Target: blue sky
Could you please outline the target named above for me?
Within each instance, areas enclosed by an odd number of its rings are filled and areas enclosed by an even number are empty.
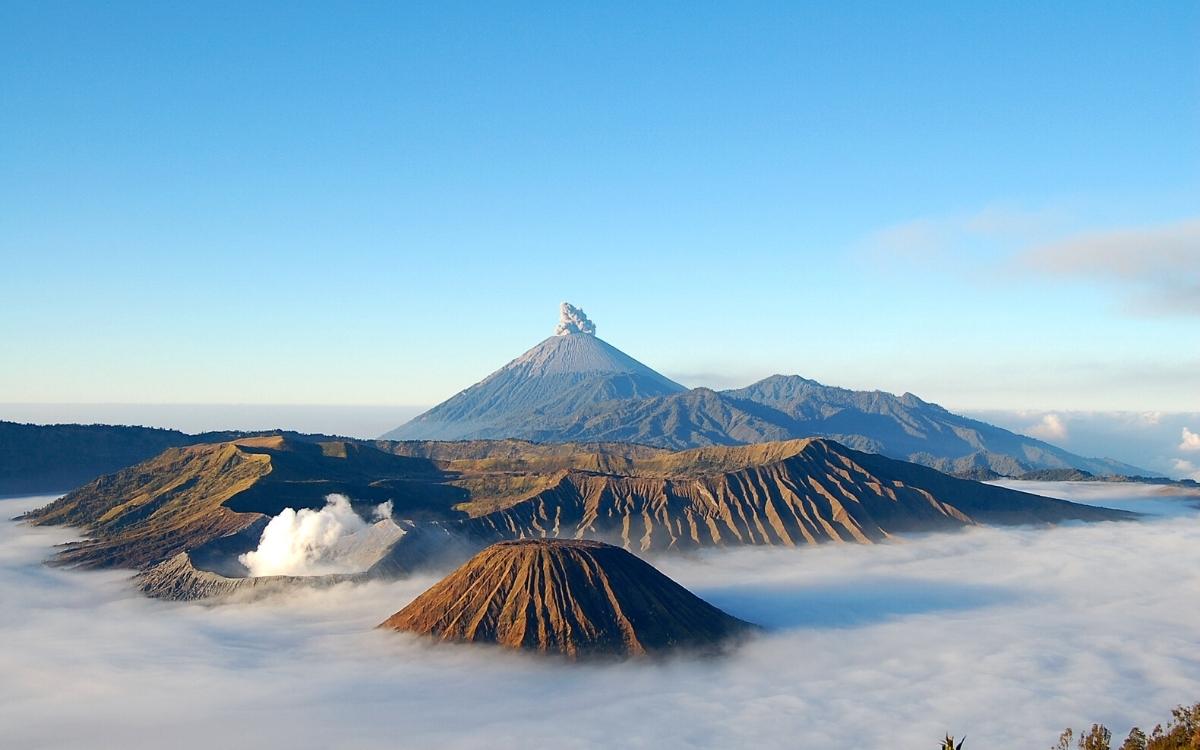
[[[794,4],[498,4],[112,3],[7,2],[0,12],[0,402],[431,404],[470,384],[552,332],[561,299],[584,307],[609,342],[689,385],[739,385],[774,372],[798,373],[837,385],[909,391],[958,409],[1200,409],[1200,4],[1093,4]]]

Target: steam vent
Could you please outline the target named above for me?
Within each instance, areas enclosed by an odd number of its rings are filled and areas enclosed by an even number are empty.
[[[419,633],[444,641],[498,644],[510,648],[562,654],[572,658],[598,656],[641,656],[677,649],[709,650],[756,627],[729,615],[707,603],[626,550],[596,541],[572,540],[524,540],[497,543],[485,549],[379,626],[383,628]]]

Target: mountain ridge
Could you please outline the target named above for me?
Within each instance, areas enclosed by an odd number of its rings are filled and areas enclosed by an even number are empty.
[[[899,396],[881,391],[858,391],[830,386],[796,375],[773,375],[742,388],[718,391],[706,388],[687,389],[595,337],[594,327],[578,309],[564,303],[559,328],[570,332],[548,338],[487,377],[385,435],[382,439],[421,439],[454,440],[517,438],[545,442],[601,441],[638,443],[676,450],[706,445],[729,445],[825,436],[853,447],[963,475],[1017,477],[1031,471],[1077,469],[1098,476],[1143,476],[1152,473],[1114,459],[1082,457],[1046,442],[966,417],[907,392]],[[580,315],[586,332],[569,324]]]
[[[337,439],[333,436],[300,433],[289,430],[240,431],[236,430],[187,433],[173,429],[128,425],[62,423],[41,425],[0,420],[0,495],[33,494],[69,491],[95,479],[152,458],[171,448],[224,442],[237,439],[280,435],[294,440],[312,442]]]
[[[469,517],[437,524],[452,535],[484,544],[511,538],[586,538],[599,540],[644,553],[743,545],[798,546],[828,542],[879,543],[900,534],[955,529],[977,525],[1111,520],[1122,517],[1101,509],[1031,495],[952,477],[927,467],[850,449],[823,438],[808,439],[730,447],[718,446],[665,453],[642,462],[627,476],[582,470],[566,470],[541,489],[502,505],[462,504]],[[405,545],[420,540],[418,536],[398,542],[392,553],[403,556]]]
[[[53,561],[70,566],[148,570],[187,553],[186,564],[226,577],[246,576],[237,556],[256,547],[266,522],[285,508],[322,508],[329,493],[345,494],[363,517],[378,504],[391,501],[393,517],[405,533],[371,558],[369,571],[376,575],[403,575],[445,556],[476,550],[494,542],[525,538],[588,538],[643,552],[666,552],[714,546],[767,545],[795,546],[825,542],[879,543],[898,534],[965,528],[973,525],[1128,519],[1131,515],[950,477],[929,468],[853,450],[821,438],[735,446],[712,446],[678,452],[627,445],[544,445],[506,441],[466,443],[385,443],[385,449],[339,441],[309,443],[276,437],[172,448],[151,460],[101,478],[21,517],[32,524],[79,526],[88,537],[63,547]],[[195,586],[222,589],[211,579],[193,576]],[[179,592],[168,582],[156,580],[158,590]],[[168,573],[181,576],[186,566],[177,563]]]

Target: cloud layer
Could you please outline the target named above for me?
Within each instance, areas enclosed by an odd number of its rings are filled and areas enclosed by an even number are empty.
[[[1173,466],[1175,473],[1189,479],[1200,482],[1200,466],[1188,459],[1174,459]]]
[[[1145,314],[1200,315],[1200,219],[1169,225],[1088,233],[1031,248],[1023,253],[1022,262],[1028,268],[1053,275],[1118,283],[1128,290],[1130,311]]]
[[[1045,415],[1036,423],[1027,428],[1027,434],[1052,442],[1064,440],[1068,435],[1068,430],[1064,421],[1060,415],[1053,413]]]
[[[341,586],[248,604],[209,606],[148,601],[132,593],[124,572],[66,572],[37,564],[67,532],[0,525],[0,729],[13,747],[121,746],[130,748],[239,746],[352,748],[553,746],[568,747],[927,747],[947,731],[970,735],[973,747],[1048,747],[1064,725],[1103,721],[1119,733],[1134,723],[1150,724],[1176,703],[1200,699],[1200,652],[1192,607],[1200,582],[1200,519],[1193,513],[1171,519],[1053,529],[980,529],[874,547],[839,545],[797,550],[740,549],[658,560],[663,571],[733,613],[771,626],[772,630],[725,659],[642,664],[575,666],[484,649],[431,645],[372,627],[423,591],[433,579]],[[1151,489],[1126,504],[1170,503]],[[1129,487],[1088,486],[1095,497],[1133,491]],[[4,518],[36,503],[4,500]]]
[[[1179,461],[1197,457],[1195,451],[1200,451],[1200,440],[1188,425],[1200,424],[1200,413],[1193,412],[1129,411],[1124,412],[1084,411],[1054,411],[1050,412],[1023,410],[1012,411],[989,410],[965,412],[970,416],[1017,432],[1038,435],[1080,455],[1108,457],[1140,467],[1149,474],[1179,478],[1187,476],[1198,470],[1181,465]],[[1061,424],[1061,433],[1051,438],[1047,426]]]
[[[1183,427],[1181,434],[1181,441],[1178,447],[1180,451],[1189,452],[1200,452],[1200,433],[1194,432],[1187,427]]]

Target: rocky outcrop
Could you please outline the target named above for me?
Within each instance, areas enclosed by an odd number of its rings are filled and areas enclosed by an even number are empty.
[[[411,632],[446,641],[494,644],[510,648],[560,654],[573,658],[599,656],[641,656],[676,649],[713,649],[754,627],[713,607],[632,554],[620,548],[592,541],[529,540],[498,543],[484,550],[383,623],[380,628]]]
[[[366,577],[361,574],[306,576],[229,577],[196,568],[187,552],[182,552],[136,576],[135,580],[140,591],[150,597],[178,601],[191,601],[218,598],[254,598],[296,589],[325,587],[344,582],[361,580]]]

